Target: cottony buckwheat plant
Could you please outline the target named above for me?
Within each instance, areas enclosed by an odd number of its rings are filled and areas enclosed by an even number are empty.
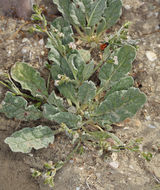
[[[28,126],[14,133],[5,139],[5,143],[7,143],[13,152],[29,153],[33,148],[37,150],[45,147],[54,142],[55,135],[64,132],[71,140],[75,147],[72,153],[66,159],[66,162],[77,151],[82,151],[83,145],[88,143],[105,151],[111,148],[112,145],[117,146],[123,146],[123,142],[118,137],[111,133],[112,125],[131,117],[142,107],[146,100],[146,96],[138,89],[133,86],[134,82],[129,73],[136,55],[136,50],[133,41],[129,40],[127,33],[128,23],[123,26],[114,34],[105,34],[106,30],[116,23],[121,13],[122,5],[120,0],[53,0],[64,17],[58,17],[50,23],[48,23],[40,8],[34,6],[35,14],[31,17],[36,23],[33,28],[34,31],[46,33],[48,37],[46,46],[49,50],[48,57],[48,61],[45,65],[49,72],[47,81],[41,77],[39,72],[27,63],[22,62],[18,62],[13,65],[5,81],[0,81],[11,90],[7,92],[2,102],[0,111],[8,118],[14,118],[21,121],[26,121],[39,120],[41,118],[54,122],[52,127],[40,125],[31,128]],[[74,38],[84,41],[82,45],[95,42],[99,45],[102,40],[102,37],[108,41],[106,46],[102,51],[98,47],[94,47],[98,52],[95,60],[91,54],[91,49],[83,48],[78,48],[77,42]],[[65,163],[65,161],[54,165],[50,164],[48,171],[44,174],[38,171],[32,171],[34,176],[44,175],[47,183],[53,186],[53,179],[56,172]],[[76,31],[75,35],[73,32],[73,27]]]

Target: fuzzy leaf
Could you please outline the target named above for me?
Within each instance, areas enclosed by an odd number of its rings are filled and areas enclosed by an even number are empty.
[[[110,28],[111,27],[116,23],[120,16],[122,11],[122,4],[121,0],[108,0],[107,4],[107,8],[104,11],[103,17],[104,16],[106,20],[106,29]]]
[[[51,66],[50,70],[51,74],[51,75],[53,79],[54,80],[58,79],[58,74],[63,74],[63,72],[59,64],[55,63]]]
[[[75,66],[74,62],[76,55],[77,54],[71,54],[68,59],[68,64],[70,68],[70,70],[71,70],[74,77],[76,80],[78,71],[77,68]]]
[[[88,22],[88,27],[93,26],[99,22],[106,6],[106,0],[98,0],[96,1],[92,4],[91,5],[92,11],[89,17]]]
[[[55,122],[60,123],[58,124],[64,123],[70,128],[78,128],[78,122],[82,121],[81,120],[81,117],[69,112],[60,112],[52,116],[52,118]]]
[[[140,90],[132,87],[127,90],[118,91],[114,92],[108,96],[107,97],[98,107],[94,115],[96,120],[102,121],[103,119],[103,123],[107,123],[110,124],[119,122],[125,120],[126,118],[134,116],[135,114],[142,106],[146,101],[146,97],[144,93],[140,92]]]
[[[96,93],[96,88],[95,84],[91,81],[87,82],[89,81],[85,81],[79,88],[78,94],[78,98],[81,103],[84,104],[86,103],[95,97]]]
[[[85,12],[85,8],[84,4],[80,1],[78,0],[74,0],[70,5],[70,15],[75,25],[82,26],[82,27],[86,25]]]
[[[16,81],[20,83],[23,89],[28,90],[30,91],[33,96],[37,97],[37,96],[41,97],[48,96],[47,88],[46,87],[45,80],[41,77],[39,72],[37,71],[32,67],[25,63],[21,62],[17,62],[11,69],[11,77]]]
[[[60,109],[58,110],[64,111],[65,109],[64,105],[63,104],[63,99],[60,97],[56,96],[55,92],[53,90],[52,92],[49,96],[47,100],[48,103],[54,105]]]
[[[103,16],[102,19],[98,25],[96,31],[97,35],[101,34],[100,33],[104,31],[106,24],[106,20]]]
[[[62,39],[62,44],[65,45],[69,44],[70,42],[74,42],[74,38],[72,37],[73,33],[72,27],[71,26],[68,21],[64,19],[65,17],[64,18],[60,17],[58,17],[50,24],[53,26],[57,29],[58,29],[58,31],[63,33],[64,35],[64,37]]]
[[[65,83],[59,86],[58,87],[58,88],[60,92],[65,98],[69,99],[74,103],[76,103],[77,102],[76,97],[75,88],[73,84],[71,83]]]
[[[1,112],[2,112],[9,118],[14,118],[25,121],[32,120],[36,120],[40,118],[41,118],[42,114],[40,110],[39,110],[33,105],[31,105],[27,106],[27,101],[22,97],[18,96],[14,96],[11,92],[7,92],[3,101],[1,105],[2,107]]]
[[[110,63],[105,63],[100,70],[99,74],[99,78],[101,81],[103,86],[106,87],[113,85],[115,82],[120,80],[120,78],[124,77],[131,69],[133,60],[135,59],[136,51],[134,47],[127,45],[126,45],[119,49],[117,56],[118,58],[118,65],[117,65]]]
[[[88,80],[91,76],[93,74],[94,68],[94,61],[92,60],[89,64],[85,64],[82,75],[83,77],[83,81]]]
[[[39,125],[41,126],[39,126],[32,128],[28,128],[28,127],[14,133],[9,137],[8,136],[5,140],[5,143],[8,144],[12,151],[15,152],[29,153],[32,149],[33,148],[37,150],[43,148],[47,148],[47,147],[49,144],[54,142],[54,137],[53,132],[49,127]]]
[[[58,108],[52,105],[46,104],[44,104],[43,109],[43,114],[44,118],[48,119],[52,121],[54,120],[54,115],[60,111]]]
[[[65,20],[69,20],[72,24],[72,20],[70,16],[70,0],[53,0],[53,3],[57,5],[58,10],[62,13],[63,17],[67,19]]]
[[[128,88],[133,86],[134,82],[133,78],[129,76],[122,78],[111,87],[111,90],[110,88],[106,94],[105,98],[109,95],[116,91],[127,90]]]
[[[79,49],[78,51],[80,55],[83,59],[86,64],[88,61],[90,61],[91,57],[90,51],[88,50],[83,49]]]

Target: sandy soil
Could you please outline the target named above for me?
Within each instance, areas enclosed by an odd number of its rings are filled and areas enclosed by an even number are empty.
[[[123,142],[128,143],[139,138],[143,138],[141,145],[142,151],[152,152],[153,156],[152,160],[148,162],[138,153],[127,151],[121,151],[105,158],[100,158],[97,151],[93,149],[87,149],[83,155],[74,157],[73,161],[68,163],[64,168],[57,173],[55,181],[55,190],[136,190],[145,190],[160,189],[160,99],[160,58],[159,54],[160,48],[160,0],[124,0],[123,14],[117,26],[119,26],[129,20],[133,23],[130,28],[130,34],[132,38],[140,40],[138,53],[133,65],[133,73],[135,80],[135,86],[139,87],[147,96],[147,102],[141,111],[138,112],[135,117],[122,123],[120,126],[115,127],[116,132]],[[4,142],[4,139],[15,131],[26,126],[36,126],[36,123],[24,122],[19,125],[18,121],[6,119],[4,115],[0,115],[0,190],[50,190],[40,181],[36,181],[31,177],[30,168],[42,169],[43,162],[51,160],[54,162],[64,158],[72,148],[68,139],[64,136],[57,136],[54,146],[37,151],[32,151],[32,154],[13,153]],[[0,18],[0,74],[6,71],[17,61],[22,61],[30,62],[36,67],[42,66],[45,53],[44,42],[41,35],[34,35],[28,34],[27,30],[29,26],[26,22],[9,18]],[[0,85],[0,99],[2,100],[6,89]],[[118,162],[118,168],[114,168],[109,165],[113,161]]]

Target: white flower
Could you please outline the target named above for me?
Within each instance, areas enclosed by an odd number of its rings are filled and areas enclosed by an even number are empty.
[[[117,65],[118,65],[118,57],[116,56],[114,56],[113,61],[114,59],[114,64]]]
[[[58,34],[60,38],[64,38],[64,34],[62,33],[58,33]]]
[[[59,31],[55,28],[54,27],[53,32],[57,33]]]
[[[69,48],[74,49],[76,49],[76,44],[74,42],[70,42],[69,44]]]
[[[57,86],[59,85],[59,80],[55,80],[54,85]]]
[[[58,79],[61,79],[63,77],[61,76],[63,75],[59,74],[57,75]]]

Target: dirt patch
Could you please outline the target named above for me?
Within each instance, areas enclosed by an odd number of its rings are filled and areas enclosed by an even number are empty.
[[[123,16],[117,26],[129,20],[132,24],[130,30],[130,35],[135,39],[140,40],[138,53],[133,65],[133,72],[135,80],[135,86],[139,87],[147,96],[147,102],[143,108],[134,118],[123,123],[118,127],[116,127],[116,132],[123,142],[128,143],[133,139],[144,138],[141,147],[142,151],[147,151],[153,154],[152,162],[147,162],[140,154],[129,151],[122,151],[115,153],[114,158],[118,164],[118,168],[114,169],[110,164],[113,160],[113,155],[103,158],[99,158],[98,152],[91,148],[87,149],[85,153],[81,156],[78,155],[61,170],[57,173],[55,181],[55,190],[130,190],[134,189],[141,190],[150,190],[155,188],[160,189],[160,153],[158,148],[160,145],[160,119],[159,115],[160,111],[160,64],[159,60],[160,40],[159,36],[160,0],[124,0]],[[3,115],[0,115],[0,136],[1,134],[0,142],[1,146],[0,157],[0,190],[48,190],[49,188],[43,185],[41,181],[38,182],[34,181],[30,174],[30,168],[42,169],[43,162],[51,160],[55,162],[60,159],[64,159],[72,148],[68,139],[64,136],[60,136],[56,137],[54,146],[37,151],[32,151],[32,154],[26,155],[12,152],[4,142],[5,138],[10,135],[19,128],[25,126],[34,125],[29,123],[24,123],[20,126],[18,121],[6,119]],[[7,72],[8,68],[17,61],[22,61],[29,62],[36,67],[43,66],[43,60],[46,52],[44,47],[45,43],[41,35],[32,35],[27,32],[29,26],[26,22],[9,18],[5,19],[1,18],[0,21],[0,73]],[[0,86],[1,100],[6,89]]]

